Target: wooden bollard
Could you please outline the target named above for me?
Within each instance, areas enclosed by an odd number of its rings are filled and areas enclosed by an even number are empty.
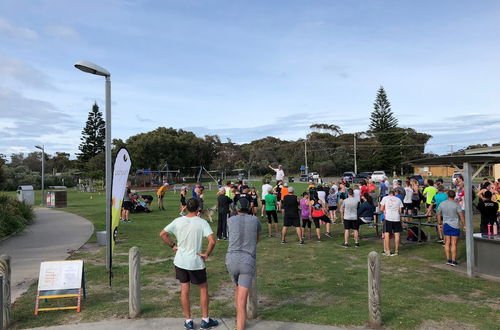
[[[3,276],[3,311],[1,311],[3,315],[3,329],[7,329],[9,327],[11,319],[11,286],[10,288],[11,280],[11,267],[10,262],[11,258],[7,255],[0,255],[0,272]]]
[[[140,253],[138,247],[132,247],[129,251],[129,318],[136,318],[140,314],[141,306],[141,299],[140,294],[141,290],[140,279]]]
[[[249,293],[247,303],[247,318],[250,319],[255,319],[257,316],[257,290],[256,279],[257,275],[256,272],[252,280],[252,285],[249,291]]]
[[[378,253],[371,251],[368,256],[368,297],[369,319],[369,325],[372,327],[381,327],[382,321],[380,306],[380,261]]]

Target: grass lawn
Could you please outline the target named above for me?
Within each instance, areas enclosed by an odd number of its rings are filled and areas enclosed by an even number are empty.
[[[372,236],[361,241],[361,248],[341,248],[343,228],[340,224],[334,225],[334,239],[324,238],[322,243],[306,240],[304,247],[296,244],[292,231],[289,232],[288,244],[282,246],[278,238],[266,238],[267,227],[262,219],[264,232],[258,247],[257,265],[258,269],[259,318],[264,319],[344,326],[364,326],[367,321],[367,256],[370,251],[382,251],[382,241],[375,238],[374,229],[362,228],[362,236]],[[13,307],[13,321],[16,328],[23,328],[128,317],[128,250],[133,246],[138,246],[141,253],[142,317],[183,317],[179,301],[179,286],[174,278],[173,253],[159,238],[159,231],[178,215],[179,195],[169,192],[166,198],[167,211],[158,211],[154,206],[151,214],[132,214],[130,218],[135,222],[120,224],[118,240],[114,255],[113,286],[109,288],[104,263],[104,248],[95,246],[95,234],[84,247],[73,254],[72,259],[84,259],[88,297],[83,303],[82,312],[78,314],[72,311],[44,312],[34,317],[35,285]],[[466,326],[484,329],[497,329],[500,322],[500,283],[477,278],[471,279],[450,270],[433,267],[444,262],[442,247],[434,242],[421,245],[406,244],[398,257],[381,257],[382,314],[384,326],[392,328],[405,328],[434,327],[449,328]],[[207,264],[211,302],[211,317],[235,317],[232,301],[232,286],[224,264],[227,242],[219,240]],[[68,211],[80,215],[93,222],[96,231],[104,230],[104,194],[68,192]],[[193,317],[200,318],[197,290],[192,290]],[[206,193],[206,207],[215,206],[215,191]],[[462,239],[459,246],[459,261],[465,262],[465,243]],[[295,183],[296,191],[300,193],[305,189],[305,184]],[[212,228],[216,230],[216,216]]]

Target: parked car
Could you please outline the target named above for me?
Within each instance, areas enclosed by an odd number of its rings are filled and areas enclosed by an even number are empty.
[[[307,174],[301,174],[299,181],[303,182],[307,182],[311,181],[318,182],[319,179],[320,181],[320,177],[319,173],[315,172],[310,172]]]
[[[424,179],[422,175],[418,174],[413,174],[415,175],[410,176],[410,179],[415,179],[421,187],[424,183]]]
[[[356,177],[356,174],[354,172],[348,171],[343,173],[341,179],[347,182],[352,183],[353,183]]]
[[[374,171],[371,176],[371,179],[375,182],[380,182],[381,180],[385,180],[386,176],[387,177],[384,171]]]
[[[362,172],[358,174],[357,173],[357,178],[360,180],[358,181],[362,181],[362,179],[367,179],[367,180],[371,179],[372,172]]]

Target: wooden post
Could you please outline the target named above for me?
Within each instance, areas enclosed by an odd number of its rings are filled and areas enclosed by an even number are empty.
[[[382,323],[382,320],[380,308],[380,262],[378,253],[371,251],[368,256],[368,297],[369,319],[369,325],[372,327],[380,327]]]
[[[0,255],[0,274],[3,274],[3,311],[0,311],[3,315],[3,329],[7,329],[9,327],[11,319],[11,289],[10,291],[11,275],[10,256],[6,255]]]
[[[256,279],[257,275],[256,272],[252,280],[252,287],[250,288],[247,303],[247,318],[250,319],[255,319],[257,316],[257,290]]]
[[[140,253],[138,247],[132,247],[129,251],[129,318],[136,318],[140,314],[141,306],[141,302],[140,293],[141,289],[140,282]]]

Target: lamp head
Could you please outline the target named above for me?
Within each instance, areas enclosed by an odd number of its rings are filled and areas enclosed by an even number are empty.
[[[112,76],[111,75],[107,70],[93,63],[86,61],[80,61],[74,64],[74,66],[78,69],[85,72],[97,75],[108,77]]]
[[[35,148],[42,150],[44,149],[43,146],[37,145],[36,144]]]

